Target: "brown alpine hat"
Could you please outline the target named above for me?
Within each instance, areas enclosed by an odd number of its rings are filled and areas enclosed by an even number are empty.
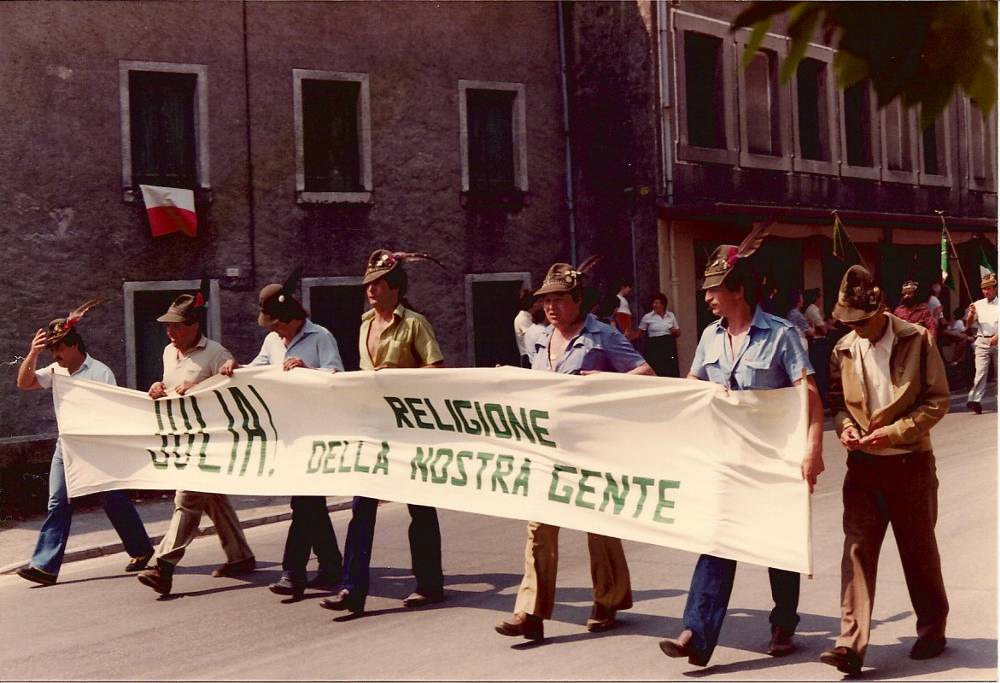
[[[259,306],[258,325],[262,327],[269,327],[279,320],[295,320],[307,318],[307,313],[302,305],[294,295],[294,291],[300,280],[303,269],[300,265],[283,284],[271,283],[262,288],[259,294]]]
[[[734,245],[724,245],[719,246],[712,254],[705,269],[702,290],[720,286],[726,278],[733,272],[738,260],[738,247]]]
[[[845,274],[840,285],[837,302],[834,306],[831,316],[840,321],[846,323],[854,323],[867,320],[885,309],[884,295],[880,287],[876,285],[870,272],[861,265],[853,265]]]
[[[421,252],[393,252],[386,249],[376,249],[369,257],[361,285],[366,285],[376,281],[385,276],[396,268],[400,268],[404,262],[411,261],[428,260],[436,263],[443,268],[443,264],[430,254]]]
[[[541,285],[534,293],[536,297],[551,293],[570,292],[583,286],[583,278],[588,271],[592,269],[601,258],[601,256],[596,255],[587,259],[577,268],[567,263],[557,262],[550,267]]]
[[[105,297],[100,297],[89,300],[69,313],[66,318],[57,318],[50,321],[46,327],[45,346],[50,347],[56,345],[71,332],[82,319],[87,312],[106,301]]]
[[[185,323],[189,324],[198,320],[199,313],[203,309],[205,304],[203,297],[200,292],[196,294],[184,294],[176,297],[170,305],[165,313],[157,318],[157,322],[172,323]]]
[[[995,273],[987,273],[981,280],[981,288],[990,287],[997,287],[997,277]]]

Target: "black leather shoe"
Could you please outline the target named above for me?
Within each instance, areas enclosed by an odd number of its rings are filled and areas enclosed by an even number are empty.
[[[174,570],[174,566],[159,559],[155,567],[142,571],[137,577],[140,582],[162,595],[167,595],[171,592],[172,586],[172,577]]]
[[[591,614],[585,625],[586,630],[590,632],[603,632],[611,630],[617,626],[616,617],[616,610],[612,610],[596,603],[594,603]]]
[[[670,638],[660,641],[659,646],[662,652],[669,657],[676,658],[687,657],[689,663],[693,665],[702,667],[707,666],[707,661],[695,652],[693,645],[693,632],[689,629],[685,629],[679,634],[677,638]]]
[[[125,570],[127,572],[136,572],[145,569],[149,562],[153,558],[154,551],[150,550],[148,554],[142,556],[130,558],[130,562],[126,565]]]
[[[441,591],[427,592],[415,591],[403,600],[403,606],[410,608],[420,607],[428,605],[440,603],[445,600],[443,590]]]
[[[976,401],[968,401],[967,404],[967,408],[971,411],[976,413],[977,415],[982,414],[982,407],[980,403]]]
[[[515,637],[520,635],[526,639],[539,641],[544,638],[544,620],[534,615],[523,612],[517,612],[510,621],[505,621],[501,622],[495,626],[495,630],[502,635]]]
[[[920,637],[914,644],[910,652],[909,657],[915,660],[923,660],[935,658],[942,653],[946,646],[946,638],[938,638]]]
[[[29,565],[30,566],[22,568],[17,571],[17,575],[26,580],[45,586],[51,586],[57,582],[57,575],[54,575]]]
[[[862,662],[858,654],[851,649],[843,646],[839,646],[824,652],[820,656],[820,661],[825,664],[833,666],[839,671],[850,676],[858,676],[861,674]]]
[[[357,614],[364,613],[364,607],[365,597],[353,594],[346,589],[341,589],[334,597],[324,599],[320,602],[320,606],[326,609],[337,611],[348,611]]]
[[[267,586],[271,592],[279,595],[292,596],[297,600],[303,597],[306,585],[304,582],[296,582],[283,575],[278,581]]]
[[[793,631],[788,631],[776,625],[771,625],[772,636],[767,649],[767,654],[776,657],[786,656],[795,650],[795,646],[792,640],[794,633]]]
[[[249,556],[251,557],[238,561],[224,564],[212,571],[212,576],[217,578],[224,577],[236,577],[248,574],[254,571],[256,567],[255,556]]]

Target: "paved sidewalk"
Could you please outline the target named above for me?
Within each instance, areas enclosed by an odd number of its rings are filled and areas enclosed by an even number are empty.
[[[74,514],[64,563],[123,552],[121,541],[101,506],[86,510],[79,510]],[[0,574],[11,573],[28,564],[45,517],[42,513],[28,520],[13,523],[11,527],[0,530]],[[290,519],[289,496],[230,496],[244,529]],[[166,532],[174,509],[172,492],[164,492],[160,497],[146,499],[137,503],[136,507],[155,546]],[[351,497],[327,497],[328,509],[332,511],[351,508]],[[215,534],[215,529],[210,518],[205,514],[199,535]],[[128,561],[123,554],[123,564]],[[142,492],[147,496],[154,492]]]

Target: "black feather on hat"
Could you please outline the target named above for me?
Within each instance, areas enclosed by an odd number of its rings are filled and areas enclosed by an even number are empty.
[[[259,295],[259,307],[258,324],[262,327],[269,327],[277,321],[286,321],[306,318],[307,314],[304,308],[295,296],[295,290],[299,285],[303,271],[303,266],[297,266],[283,284],[271,283],[262,288]]]

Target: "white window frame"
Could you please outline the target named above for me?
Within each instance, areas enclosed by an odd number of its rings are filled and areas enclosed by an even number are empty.
[[[792,141],[792,128],[789,124],[792,112],[791,99],[791,88],[787,85],[782,85],[778,79],[776,101],[777,105],[778,127],[782,151],[781,155],[769,155],[750,152],[747,131],[747,102],[748,98],[745,69],[739,68],[737,77],[738,93],[739,137],[740,141],[739,166],[788,171],[792,169],[793,152]],[[778,70],[787,56],[788,39],[782,36],[767,33],[759,47],[776,53]],[[737,56],[741,59],[751,35],[749,30],[740,30],[736,35]]]
[[[797,73],[790,77],[792,106],[793,152],[793,171],[829,175],[837,175],[840,152],[840,142],[838,120],[838,99],[834,81],[833,62],[834,50],[821,45],[809,44],[802,58],[809,58],[826,63],[827,137],[831,160],[825,161],[802,158],[800,142],[801,138],[799,115]]]
[[[877,106],[877,96],[870,82],[866,84],[868,92],[869,118],[871,124],[871,136],[869,141],[872,157],[872,166],[856,166],[848,163],[847,154],[847,141],[845,95],[846,89],[838,89],[839,116],[840,158],[840,176],[880,180],[882,175],[882,131],[881,127],[882,119]]]
[[[983,183],[976,179],[972,167],[972,147],[973,141],[971,137],[971,116],[975,108],[968,97],[961,97],[962,143],[961,148],[967,160],[964,176],[967,189],[976,191],[991,192],[996,192],[997,186],[996,181],[997,169],[996,165],[997,147],[997,117],[996,108],[984,119],[983,128],[986,137],[984,155],[987,175]]]
[[[369,75],[365,73],[353,73],[321,70],[299,69],[292,69],[293,75],[293,107],[295,144],[296,200],[297,204],[330,203],[371,203],[373,187],[372,172],[372,154]],[[324,192],[306,191],[305,186],[302,80],[313,80],[343,82],[356,82],[360,84],[359,93],[358,111],[359,167],[361,184],[364,190],[360,192]]]
[[[302,278],[301,283],[301,287],[302,303],[304,308],[311,313],[311,289],[315,287],[331,287],[356,286],[359,292],[359,296],[362,296],[362,276],[334,276],[332,277],[318,277]],[[370,307],[366,304],[364,311]]]
[[[466,325],[467,361],[469,367],[476,367],[475,350],[475,336],[473,296],[473,284],[477,282],[497,282],[501,281],[514,282],[520,282],[523,289],[530,288],[531,276],[530,272],[498,272],[500,273],[465,274],[465,303]],[[513,318],[509,323],[513,325]]]
[[[514,157],[514,175],[515,187],[523,192],[528,192],[527,151],[526,114],[526,91],[524,83],[468,80],[458,79],[458,92],[460,149],[462,176],[462,192],[470,192],[468,152],[467,90],[490,90],[516,93],[512,115]]]
[[[675,101],[677,105],[677,127],[676,160],[683,161],[736,165],[739,159],[736,104],[734,100],[736,89],[736,47],[730,32],[730,24],[726,22],[681,11],[671,11],[674,33],[673,40],[675,68]],[[707,148],[690,144],[687,123],[685,36],[686,31],[704,34],[721,39],[723,122],[726,144],[726,148]]]
[[[152,291],[175,290],[193,292],[201,287],[201,280],[139,281],[123,282],[124,304],[126,375],[128,386],[134,389],[141,389],[136,386],[137,378],[135,347],[136,341],[134,307],[135,293],[139,291]],[[210,279],[209,298],[207,304],[206,337],[221,342],[220,288],[218,279]]]
[[[940,114],[932,125],[936,127],[943,155],[939,155],[939,168],[943,165],[945,172],[936,174],[927,173],[924,168],[924,146],[922,132],[919,128],[919,116],[917,117],[918,125],[917,131],[918,171],[918,177],[920,185],[940,186],[949,187],[953,184],[952,163],[951,151],[954,126],[954,104],[949,104]]]
[[[878,110],[878,121],[880,132],[880,141],[882,162],[881,167],[881,181],[903,183],[918,185],[918,175],[919,169],[922,164],[922,157],[917,156],[921,150],[917,142],[920,131],[916,118],[917,108],[913,107],[907,108],[899,97],[897,100]],[[889,168],[889,162],[887,152],[887,144],[886,107],[898,105],[901,109],[904,122],[908,129],[911,166],[911,170],[899,170]]]
[[[208,82],[208,65],[161,62],[119,60],[119,85],[122,173],[123,202],[136,203],[141,200],[136,193],[132,176],[129,71],[146,71],[185,74],[193,74],[197,75],[196,88],[195,136],[196,148],[196,161],[199,189],[211,189],[210,174]]]

